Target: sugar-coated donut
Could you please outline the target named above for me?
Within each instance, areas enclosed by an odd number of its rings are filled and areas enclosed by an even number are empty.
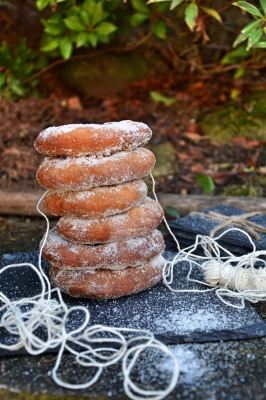
[[[126,182],[141,178],[148,175],[152,170],[155,164],[155,155],[149,150],[141,147],[135,150],[126,152],[119,152],[107,157],[98,157],[94,156],[73,158],[74,157],[60,158],[46,158],[39,167],[37,174],[37,179],[41,186],[47,189],[51,189],[77,191],[86,190],[95,187],[120,184]]]
[[[52,265],[50,268],[49,273],[52,285],[59,288],[63,292],[69,294],[70,296],[102,300],[113,299],[136,293],[151,287],[161,280],[165,259],[160,255],[136,267],[129,267],[121,271],[101,270],[103,269],[93,270],[73,270],[61,269]]]
[[[37,151],[45,155],[51,156],[64,155],[72,156],[95,155],[108,155],[125,150],[132,150],[147,143],[152,135],[152,131],[147,125],[143,123],[126,120],[127,121],[111,122],[103,124],[72,124],[55,127],[51,127],[46,129],[39,134],[35,141],[35,147]]]
[[[147,235],[119,242],[97,245],[85,245],[73,243],[64,239],[58,232],[56,227],[49,231],[48,237],[43,249],[42,256],[52,264],[60,268],[69,269],[95,269],[100,268],[107,269],[120,270],[130,266],[140,265],[144,261],[158,255],[163,251],[165,246],[163,236],[160,231],[156,230]]]
[[[145,235],[157,228],[161,221],[164,213],[162,208],[158,202],[147,197],[146,197],[145,201],[141,204],[124,213],[101,219],[90,219],[70,217],[62,217],[56,225],[59,232],[62,236],[68,240],[79,243],[88,244],[106,243],[125,240],[136,237],[141,235]]]
[[[53,214],[59,216],[73,216],[91,218],[102,218],[121,213],[126,211],[142,203],[146,196],[147,192],[147,187],[143,180],[136,180],[118,185],[93,188],[85,191],[72,191],[68,192],[64,191],[48,191],[43,200],[44,207]]]

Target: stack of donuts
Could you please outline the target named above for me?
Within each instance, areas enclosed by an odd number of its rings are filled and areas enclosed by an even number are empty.
[[[151,172],[155,163],[155,157],[151,151],[142,147],[149,141],[152,133],[148,126],[142,123],[130,121],[121,121],[102,124],[73,124],[48,128],[40,133],[36,139],[35,146],[37,151],[47,156],[37,170],[37,180],[47,191],[43,201],[45,208],[53,214],[61,217],[54,228],[50,230],[43,249],[43,255],[51,264],[49,272],[52,285],[74,297],[83,297],[95,299],[112,299],[138,292],[154,285],[161,279],[165,261],[161,254],[165,248],[162,234],[156,229],[162,220],[163,210],[158,203],[147,196],[147,187],[142,178]]]

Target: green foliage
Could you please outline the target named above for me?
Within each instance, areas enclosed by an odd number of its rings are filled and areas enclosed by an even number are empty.
[[[156,102],[161,103],[167,106],[174,104],[177,101],[175,97],[167,96],[164,95],[156,91],[150,91],[149,93],[152,100]]]
[[[266,48],[265,34],[266,32],[266,4],[265,0],[260,0],[260,5],[262,9],[262,13],[258,8],[253,5],[249,3],[244,1],[239,1],[232,4],[240,8],[251,15],[255,20],[244,27],[237,38],[234,42],[233,46],[235,47],[244,41],[248,40],[246,49],[249,50],[254,47],[261,48]]]
[[[51,55],[56,55],[59,53],[63,59],[67,60],[71,57],[74,48],[91,46],[93,47],[97,46],[98,42],[108,43],[110,39],[111,34],[117,30],[117,26],[110,20],[110,13],[105,10],[103,2],[99,2],[92,0],[84,0],[81,4],[77,5],[70,1],[62,0],[56,5],[58,6],[49,19],[42,21],[44,28],[44,34],[42,38],[42,43],[41,50]],[[46,5],[55,3],[55,0],[42,0]]]
[[[168,215],[170,215],[170,216],[175,218],[178,219],[180,218],[180,214],[177,208],[176,208],[172,206],[166,206],[165,210]]]
[[[27,47],[26,39],[25,38],[21,40],[11,49],[5,41],[2,42],[0,49],[0,93],[13,100],[16,100],[22,97],[30,96],[37,93],[34,89],[38,83],[38,79],[32,77],[34,73],[43,68],[47,65],[47,59],[44,57],[39,55],[38,52]]]
[[[215,189],[215,185],[212,179],[209,175],[201,174],[200,174],[196,177],[196,181],[198,185],[202,186],[203,190],[205,194],[209,194]]]
[[[242,62],[252,54],[252,52],[251,50],[247,51],[245,47],[245,46],[242,45],[229,52],[222,58],[221,63],[224,64],[232,64],[240,62]]]
[[[28,95],[37,83],[37,79],[30,79],[36,72],[44,66],[48,59],[60,58],[64,61],[70,59],[77,49],[94,48],[100,44],[106,44],[113,40],[118,32],[123,35],[137,35],[142,32],[144,39],[152,37],[171,42],[169,48],[179,40],[180,49],[175,50],[176,54],[187,52],[190,40],[193,48],[197,47],[198,55],[203,47],[195,42],[202,37],[204,45],[210,39],[208,27],[210,21],[216,24],[224,24],[221,15],[222,6],[211,3],[201,0],[127,0],[125,4],[124,0],[35,0],[38,11],[47,10],[46,17],[41,19],[43,30],[39,49],[34,53],[32,49],[28,49],[25,40],[23,51],[16,47],[10,50],[6,43],[2,43],[0,53],[0,87],[2,91],[11,94],[14,98]],[[219,57],[221,64],[239,64],[251,59],[257,62],[256,54],[262,58],[266,48],[266,0],[258,0],[250,2],[240,0],[230,4],[226,2],[226,6],[239,7],[239,12],[246,15],[246,24],[242,27],[235,26],[240,32],[236,38],[232,36],[234,49]],[[155,92],[150,93],[152,100],[168,105],[173,104],[176,100]],[[239,65],[234,77],[237,79],[245,73],[245,66]],[[181,46],[179,35],[182,35]],[[185,38],[183,47],[182,38]],[[5,63],[10,62],[8,67]]]

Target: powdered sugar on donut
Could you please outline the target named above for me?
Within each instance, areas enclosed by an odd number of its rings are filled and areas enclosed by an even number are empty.
[[[64,125],[57,127],[51,127],[46,129],[39,134],[35,142],[35,149],[41,153],[52,156],[57,155],[68,155],[72,156],[93,155],[108,155],[125,150],[132,150],[147,143],[151,139],[152,132],[146,124],[128,120],[117,122],[110,122],[103,124],[74,124]]]
[[[107,157],[99,157],[95,156],[72,158],[74,157],[60,158],[46,158],[40,166],[37,172],[37,179],[42,186],[48,189],[70,190],[79,191],[101,186],[115,185],[141,178],[148,175],[152,170],[155,164],[155,157],[153,153],[147,149],[141,147],[129,152],[123,151]]]
[[[143,235],[147,234],[158,227],[163,217],[163,209],[157,202],[147,197],[146,197],[145,201],[141,204],[124,213],[101,219],[90,219],[70,217],[62,217],[57,224],[57,227],[60,234],[68,240],[79,243],[88,244],[107,243],[121,241]]]
[[[162,277],[162,273],[165,262],[164,258],[160,255],[149,260],[134,268],[128,267],[121,271],[112,271],[108,270],[104,271],[99,269],[94,271],[90,270],[76,271],[78,270],[66,270],[60,269],[52,265],[50,269],[50,277],[53,285],[60,288],[60,290],[74,297],[82,297],[103,300],[112,299],[127,295],[133,294],[151,287],[157,283]]]
[[[43,204],[48,211],[55,215],[64,216],[62,215],[90,218],[102,218],[128,211],[132,208],[142,203],[147,193],[147,186],[141,179],[118,185],[93,188],[85,191],[68,192],[64,191],[48,191],[44,199]]]
[[[129,266],[135,266],[139,265],[144,261],[154,257],[161,253],[164,249],[164,242],[162,234],[157,229],[149,234],[124,241],[94,246],[75,244],[64,239],[58,232],[56,228],[52,228],[49,232],[46,243],[43,249],[43,256],[51,263],[61,268],[72,269],[106,269],[121,270]]]

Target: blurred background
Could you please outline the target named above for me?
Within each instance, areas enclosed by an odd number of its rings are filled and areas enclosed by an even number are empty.
[[[159,1],[131,0],[125,1],[115,0],[0,0],[0,183],[2,190],[25,191],[40,190],[34,175],[43,157],[33,149],[33,142],[38,133],[47,127],[71,123],[99,123],[129,119],[146,122],[154,132],[150,146],[158,158],[154,174],[159,192],[187,195],[265,196],[266,192],[266,135],[265,96],[266,84],[265,69],[266,63],[265,18],[266,4],[265,0],[233,3],[226,0],[171,0]]]

